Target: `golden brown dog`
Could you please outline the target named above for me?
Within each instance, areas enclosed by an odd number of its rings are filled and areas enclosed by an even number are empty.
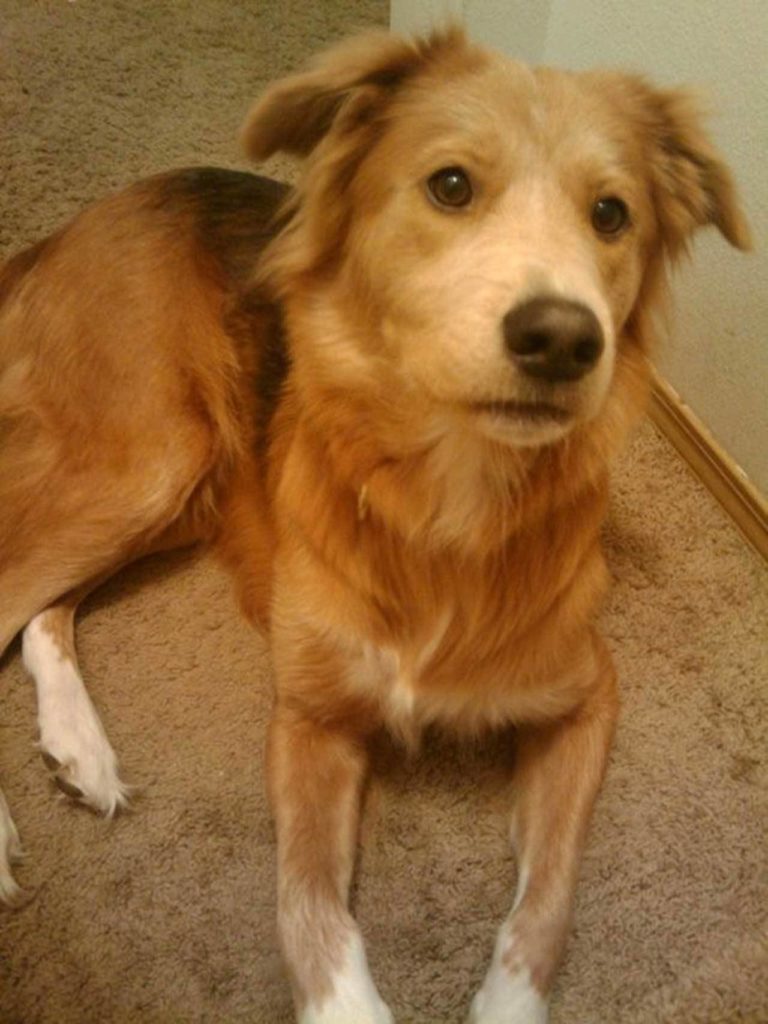
[[[38,688],[41,748],[64,791],[107,814],[126,800],[114,754],[79,677],[73,639],[73,613],[82,595],[126,562],[150,551],[203,540],[215,543],[233,570],[247,614],[270,631],[278,699],[268,745],[268,778],[278,833],[280,934],[303,1024],[381,1024],[392,1019],[370,978],[360,935],[347,905],[368,739],[383,726],[409,744],[431,723],[470,735],[510,723],[519,724],[513,839],[519,864],[518,894],[500,929],[492,964],[470,1011],[475,1024],[528,1024],[546,1019],[546,998],[566,934],[580,852],[614,729],[617,701],[612,663],[591,622],[607,581],[598,536],[606,502],[608,465],[646,401],[654,318],[668,264],[701,225],[715,224],[730,243],[745,249],[749,240],[727,170],[710,145],[688,97],[622,74],[535,71],[469,44],[457,29],[416,42],[376,33],[337,47],[307,71],[272,87],[248,118],[243,141],[254,159],[282,150],[306,158],[296,190],[251,175],[203,169],[158,176],[90,208],[62,231],[8,262],[0,271],[0,649],[23,629],[23,656]],[[17,892],[9,867],[19,839],[4,800],[0,799],[0,888],[8,900]]]

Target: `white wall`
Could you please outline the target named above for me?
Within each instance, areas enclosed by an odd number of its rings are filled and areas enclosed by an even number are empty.
[[[545,43],[550,4],[547,0],[390,0],[390,23],[394,30],[408,32],[427,29],[451,18],[462,22],[468,26],[475,41],[504,50],[511,55],[529,62],[540,62]]]
[[[768,195],[765,166],[768,155],[768,91],[764,70],[768,62],[768,4],[763,0],[649,0],[632,4],[617,0],[453,0],[392,0],[392,26],[400,31],[420,28],[447,13],[463,18],[474,38],[522,59],[577,69],[598,66],[615,66],[646,73],[662,84],[688,83],[698,86],[716,114],[710,121],[711,132],[735,172],[755,235],[756,251],[747,256],[732,251],[714,230],[700,234],[692,262],[677,273],[671,335],[660,361],[663,373],[762,492],[768,494]]]

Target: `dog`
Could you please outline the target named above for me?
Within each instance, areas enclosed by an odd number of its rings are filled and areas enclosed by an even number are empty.
[[[614,732],[618,705],[614,668],[593,621],[608,580],[600,545],[610,463],[643,411],[666,272],[700,226],[715,225],[730,244],[746,250],[750,239],[729,172],[707,137],[692,97],[622,73],[533,70],[471,43],[456,26],[413,41],[379,32],[346,41],[266,92],[247,118],[242,142],[254,161],[281,151],[304,159],[295,189],[246,173],[205,168],[160,174],[100,203],[0,268],[0,653],[21,630],[23,659],[37,686],[41,753],[59,786],[73,798],[109,816],[127,801],[116,758],[78,673],[72,621],[81,597],[121,566],[151,552],[205,541],[230,566],[245,614],[270,635],[277,699],[267,743],[267,777],[277,833],[279,932],[301,1024],[384,1024],[393,1020],[371,977],[360,933],[347,904],[370,738],[384,728],[409,746],[431,725],[470,738],[510,724],[516,727],[516,798],[510,826],[520,874],[510,912],[499,928],[492,962],[468,1012],[474,1024],[539,1024],[566,938],[580,856]],[[9,903],[19,892],[10,870],[19,839],[7,805],[0,797],[0,892]]]

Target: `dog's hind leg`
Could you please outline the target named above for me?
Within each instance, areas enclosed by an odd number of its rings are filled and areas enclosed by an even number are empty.
[[[41,754],[58,787],[69,796],[108,816],[127,803],[127,787],[119,780],[116,757],[96,710],[86,690],[79,671],[74,639],[74,617],[78,597],[72,597],[46,609],[29,622],[23,633],[23,661],[35,683],[38,701],[38,719]]]
[[[40,691],[40,678],[44,661],[43,646],[35,640],[55,624],[61,637],[69,636],[69,649],[73,649],[71,625],[75,604],[55,606],[46,611],[39,612],[51,598],[58,584],[44,573],[25,573],[23,579],[12,572],[0,576],[0,656],[18,631],[28,623],[29,639],[25,629],[24,648],[25,660],[30,656],[27,666],[34,674]],[[0,789],[0,903],[16,904],[24,893],[13,878],[12,865],[22,857],[19,836],[4,795]],[[59,682],[58,689],[61,693],[68,688],[70,694],[75,689],[73,676],[78,679],[76,666],[70,671],[63,656],[55,655],[50,659]],[[62,649],[51,639],[51,649]]]
[[[28,624],[31,628],[30,639],[45,631],[48,625],[56,622],[61,628],[66,625],[66,613],[70,616],[69,630],[71,636],[71,619],[75,605],[52,607],[49,613],[43,609],[58,598],[61,592],[81,580],[81,569],[74,570],[69,574],[63,570],[52,574],[44,571],[42,565],[35,564],[34,560],[0,574],[0,657],[18,632]],[[12,865],[22,857],[19,836],[4,795],[0,789],[0,902],[12,905],[20,901],[23,892],[13,878]],[[36,667],[31,669],[36,676],[41,659],[40,645],[33,642],[31,648],[31,659]],[[60,677],[66,672],[64,658],[57,660],[57,672]],[[25,642],[25,655],[31,647]]]
[[[8,571],[0,575],[0,657],[20,629],[31,620],[35,621],[36,614],[56,595],[56,583],[43,573],[32,571],[16,572]],[[20,901],[23,891],[14,880],[11,866],[21,858],[22,852],[18,833],[2,790],[0,790],[0,903],[12,905]]]
[[[34,616],[24,628],[22,643],[23,661],[36,686],[41,755],[57,786],[70,797],[109,817],[127,804],[129,788],[120,781],[117,770],[117,759],[94,705],[86,689],[79,670],[74,633],[74,620],[77,607],[82,599],[113,572],[105,572],[102,576],[72,592]],[[194,528],[191,518],[182,517],[139,553],[144,556],[189,545],[202,538]]]
[[[118,776],[115,756],[80,676],[74,648],[73,621],[77,604],[88,592],[127,563],[154,552],[186,546],[209,537],[216,520],[208,510],[203,479],[207,467],[202,462],[183,475],[171,479],[176,485],[171,501],[148,505],[136,502],[130,482],[110,505],[76,509],[77,514],[51,517],[39,531],[41,539],[24,552],[18,543],[0,545],[0,554],[8,553],[5,567],[0,572],[0,653],[19,630],[23,630],[23,659],[37,687],[41,748],[60,788],[79,801],[107,815],[126,802],[126,789]],[[0,902],[13,902],[20,892],[12,878],[11,865],[19,851],[18,836],[4,800],[0,800]],[[91,493],[98,493],[97,480]]]
[[[4,794],[0,791],[0,901],[9,904],[15,903],[21,895],[22,891],[15,881],[11,870],[13,863],[21,858],[22,852],[17,830],[10,813]]]
[[[36,686],[41,755],[57,786],[70,797],[109,817],[127,804],[129,788],[119,780],[116,757],[95,707],[86,689],[79,670],[75,643],[74,620],[77,607],[81,600],[119,567],[114,568],[74,591],[34,616],[24,628],[22,642],[23,661]],[[193,517],[181,517],[138,554],[143,556],[190,545],[202,538],[192,525]]]

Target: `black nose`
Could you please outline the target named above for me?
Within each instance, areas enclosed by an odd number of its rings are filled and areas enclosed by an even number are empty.
[[[597,365],[604,347],[603,332],[595,314],[587,307],[577,302],[554,297],[541,296],[526,301],[510,310],[503,319],[503,332],[506,349],[520,370],[532,377],[554,383],[579,380]]]

